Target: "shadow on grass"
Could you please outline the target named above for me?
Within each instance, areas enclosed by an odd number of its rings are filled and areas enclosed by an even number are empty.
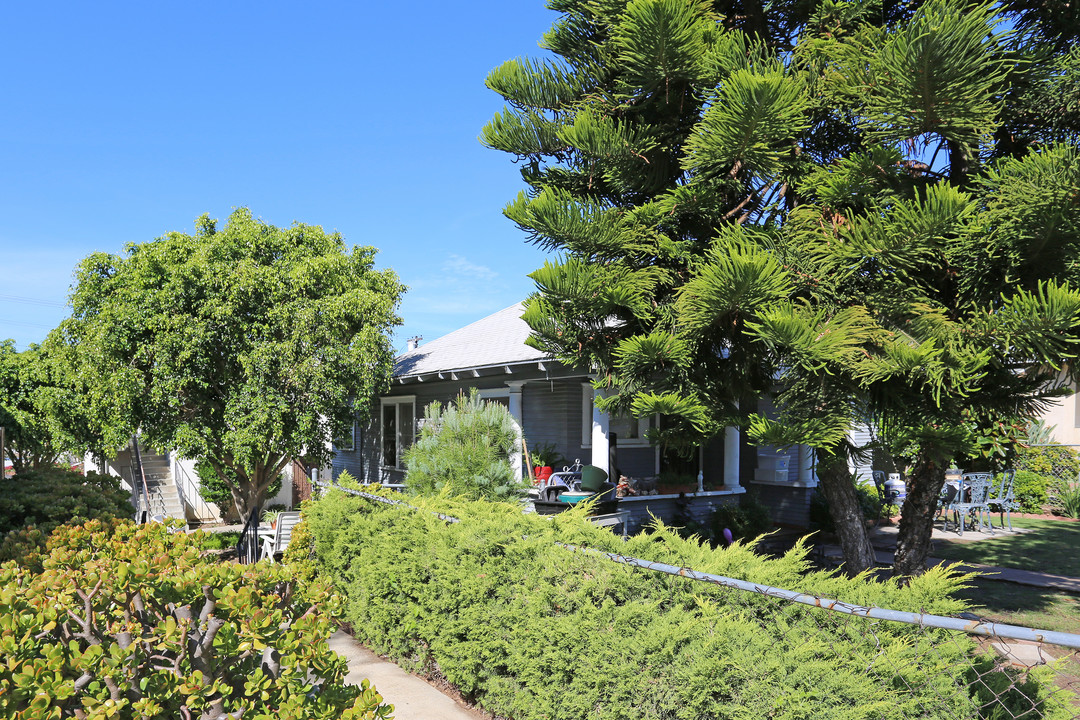
[[[983,618],[998,622],[1047,630],[1080,634],[1080,597],[1070,593],[1050,589],[1025,586],[1002,581],[982,578],[973,581],[971,586],[959,592],[958,596],[970,603],[972,612]]]
[[[996,530],[996,536],[974,542],[936,541],[932,554],[945,559],[1075,577],[1080,577],[1080,523],[1047,520],[1017,519],[1013,526],[1024,528],[1027,532],[1018,533]]]

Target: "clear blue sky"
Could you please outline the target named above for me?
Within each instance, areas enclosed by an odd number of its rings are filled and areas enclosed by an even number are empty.
[[[19,348],[41,340],[63,318],[74,265],[92,251],[121,252],[126,243],[148,241],[172,230],[193,232],[195,218],[204,212],[223,220],[237,205],[278,226],[300,221],[341,232],[349,244],[377,246],[379,266],[393,268],[408,286],[396,346],[415,333],[429,340],[522,299],[533,287],[526,275],[545,259],[500,212],[523,185],[510,157],[479,145],[478,131],[503,104],[483,83],[488,71],[511,57],[542,54],[536,44],[556,16],[538,0],[471,0],[467,2],[149,2],[57,3],[5,3],[0,12],[3,110],[0,124],[0,338],[14,337]]]

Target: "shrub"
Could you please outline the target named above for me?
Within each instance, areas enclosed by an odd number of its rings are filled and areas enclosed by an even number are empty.
[[[882,507],[880,498],[875,487],[869,484],[856,483],[857,500],[864,520],[874,520],[880,517],[890,517],[898,512],[898,508],[894,505],[889,504]],[[809,517],[811,529],[830,534],[835,533],[835,526],[831,513],[828,501],[821,491],[817,490],[810,496]]]
[[[517,433],[512,416],[503,405],[483,401],[474,388],[469,396],[459,395],[451,405],[444,407],[435,401],[426,408],[419,438],[406,452],[404,459],[407,467],[406,484],[410,492],[421,494],[446,493],[476,499],[509,499],[522,493],[525,487],[523,481],[516,476],[510,463],[510,455],[518,448]]]
[[[1049,491],[1054,482],[1054,478],[1026,470],[1016,471],[1014,483],[1014,497],[1021,505],[1022,512],[1033,513],[1043,513],[1043,507],[1049,503]]]
[[[0,563],[12,561],[21,566],[40,571],[41,567],[41,557],[46,548],[46,534],[34,526],[26,527],[8,532],[0,543]]]
[[[715,510],[704,524],[688,522],[684,528],[678,529],[680,536],[685,537],[697,536],[714,546],[725,545],[724,530],[729,529],[734,540],[752,541],[772,529],[773,523],[769,515],[768,508],[752,495],[742,495],[738,504],[722,505]]]
[[[741,540],[752,540],[772,529],[773,524],[767,508],[752,495],[743,495],[738,505],[723,505],[717,508],[710,521],[711,536],[715,545],[723,536],[723,529],[730,529],[734,539]]]
[[[978,718],[979,702],[962,682],[963,670],[974,662],[975,645],[964,636],[892,623],[873,623],[801,605],[785,605],[764,596],[636,569],[556,546],[557,541],[840,599],[849,603],[946,614],[959,611],[963,604],[949,596],[962,580],[937,567],[905,585],[810,571],[803,545],[777,559],[763,559],[738,542],[723,550],[680,537],[661,523],[654,533],[625,541],[587,522],[579,507],[547,518],[525,513],[512,504],[427,498],[411,499],[422,511],[381,505],[334,490],[306,510],[318,564],[346,595],[346,616],[365,644],[409,669],[436,674],[493,714],[523,720],[744,717]],[[453,524],[428,511],[439,511],[461,519]]]
[[[1080,477],[1080,456],[1073,448],[1059,445],[1042,445],[1024,448],[1019,451],[1014,466],[1019,470],[1025,470],[1042,476],[1060,478],[1067,480],[1073,480]]]
[[[1080,518],[1080,483],[1073,482],[1067,484],[1061,488],[1055,498],[1055,502],[1060,511],[1067,517],[1076,518]]]
[[[47,534],[59,525],[68,523],[79,524],[89,520],[119,517],[133,518],[134,514],[129,492],[121,489],[119,478],[90,472],[85,476],[67,469],[47,468],[22,472],[10,478],[0,478],[0,534],[32,525]]]
[[[79,717],[91,718],[188,717],[220,718],[227,714],[257,718],[386,718],[390,710],[372,688],[343,685],[346,663],[330,651],[326,641],[333,628],[330,619],[341,603],[300,568],[263,563],[245,566],[210,561],[202,547],[202,533],[170,535],[162,524],[109,526],[95,521],[79,527],[64,526],[53,533],[39,573],[10,562],[0,566],[0,714],[13,719]]]

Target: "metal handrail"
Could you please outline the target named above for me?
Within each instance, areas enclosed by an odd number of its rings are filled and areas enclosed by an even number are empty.
[[[133,485],[140,480],[143,492],[144,507],[142,519],[136,518],[137,522],[146,523],[151,515],[150,498],[144,470],[141,459],[141,452],[139,448],[137,435],[132,435],[132,450],[131,459],[135,465],[128,464],[131,468]],[[136,479],[135,474],[136,468],[138,471],[138,479]]]
[[[198,492],[198,486],[192,479],[175,454],[170,454],[171,464],[173,471],[173,479],[183,502],[192,508],[199,521],[215,518],[216,514]]]
[[[256,506],[250,514],[241,532],[236,548],[238,561],[242,564],[251,564],[259,560],[260,544],[258,533],[258,528],[261,515],[261,506]]]

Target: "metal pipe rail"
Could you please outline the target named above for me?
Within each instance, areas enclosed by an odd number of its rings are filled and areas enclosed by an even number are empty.
[[[417,511],[421,511],[422,509],[404,502],[361,491],[346,488],[336,483],[324,483],[313,479],[312,485],[323,488],[340,490],[350,495],[362,497],[369,500],[380,503],[401,506]],[[441,513],[430,511],[436,516],[448,522],[455,523],[459,523],[460,519]]]
[[[565,549],[590,555],[605,557],[611,561],[639,568],[755,593],[845,614],[908,624],[959,631],[991,638],[1001,638],[1053,644],[1080,650],[1080,635],[1075,634],[1040,630],[995,623],[986,623],[942,616],[855,605],[836,600],[735,579],[671,565],[598,550],[560,543],[555,543]]]

